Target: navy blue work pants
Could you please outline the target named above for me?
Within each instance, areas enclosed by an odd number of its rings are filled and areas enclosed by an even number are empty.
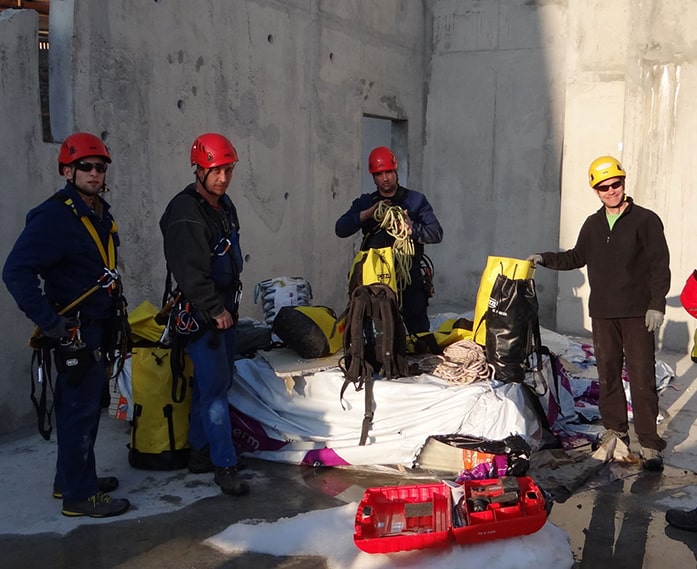
[[[62,491],[64,501],[80,501],[96,494],[98,489],[94,449],[102,409],[101,399],[106,377],[104,357],[87,370],[79,381],[75,376],[68,373],[58,373],[56,377],[54,402],[57,442],[57,458],[55,483]],[[100,324],[81,327],[82,339],[92,351],[102,346],[103,329]]]
[[[232,383],[234,374],[236,326],[225,330],[206,331],[200,338],[187,344],[187,350],[194,366],[194,376],[188,440],[193,448],[199,450],[209,444],[211,458],[214,465],[220,467],[233,466],[237,464],[237,456],[232,439],[232,431],[227,393]]]
[[[402,307],[401,311],[405,325],[409,334],[416,334],[422,332],[428,332],[430,329],[430,323],[427,310],[428,302],[424,289],[424,285],[420,275],[416,276],[412,272],[412,284],[406,286],[402,293]]]

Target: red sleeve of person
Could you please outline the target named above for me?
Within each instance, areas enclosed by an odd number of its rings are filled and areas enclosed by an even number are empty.
[[[680,300],[682,305],[689,314],[697,319],[697,269],[692,272],[688,278],[680,295]]]

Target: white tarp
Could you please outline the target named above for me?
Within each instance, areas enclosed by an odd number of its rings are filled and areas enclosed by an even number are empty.
[[[259,357],[238,361],[235,381],[227,396],[233,410],[236,443],[241,452],[252,452],[255,457],[297,464],[353,465],[400,464],[411,467],[427,438],[436,434],[464,434],[498,441],[513,433],[523,436],[533,449],[539,448],[541,433],[539,421],[524,392],[527,388],[518,384],[496,385],[484,382],[455,386],[437,377],[425,374],[394,380],[377,379],[374,383],[374,420],[366,445],[358,446],[364,412],[364,391],[356,392],[351,384],[344,393],[344,410],[338,398],[345,378],[338,368],[330,370],[284,378],[280,377],[266,361]]]

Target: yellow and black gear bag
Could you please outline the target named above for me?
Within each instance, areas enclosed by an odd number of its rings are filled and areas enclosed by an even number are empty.
[[[343,345],[343,321],[337,321],[336,315],[333,310],[325,306],[284,306],[278,312],[273,322],[272,331],[281,341],[305,359],[311,359],[325,357],[336,353]]]
[[[193,374],[193,364],[185,353],[182,377],[174,378],[171,366],[172,349],[159,345],[165,327],[155,322],[156,308],[146,301],[128,316],[135,340],[131,361],[133,415],[128,459],[131,467],[148,470],[172,470],[187,467],[190,450],[188,442],[189,420]]]
[[[501,274],[510,279],[517,279],[528,280],[534,277],[535,269],[532,261],[496,256],[489,256],[484,270],[481,277],[476,299],[473,324],[473,340],[478,344],[484,346],[486,342],[486,316],[493,287],[497,277]]]
[[[472,330],[473,322],[465,318],[445,320],[436,331],[423,332],[407,336],[407,351],[411,354],[442,354],[444,348],[456,342],[472,338]]]
[[[394,254],[391,247],[386,247],[382,248],[373,248],[365,250],[360,250],[355,256],[348,276],[349,286],[349,296],[357,286],[365,286],[373,284],[381,284],[389,286],[397,295],[397,280],[395,270]]]

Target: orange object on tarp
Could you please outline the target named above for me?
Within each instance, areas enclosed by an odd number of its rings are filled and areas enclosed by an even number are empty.
[[[548,503],[541,490],[530,477],[509,477],[495,479],[466,481],[461,484],[448,483],[368,488],[359,504],[355,519],[354,542],[358,548],[367,553],[388,553],[408,550],[444,547],[453,543],[462,545],[532,534],[542,528],[548,516]]]

